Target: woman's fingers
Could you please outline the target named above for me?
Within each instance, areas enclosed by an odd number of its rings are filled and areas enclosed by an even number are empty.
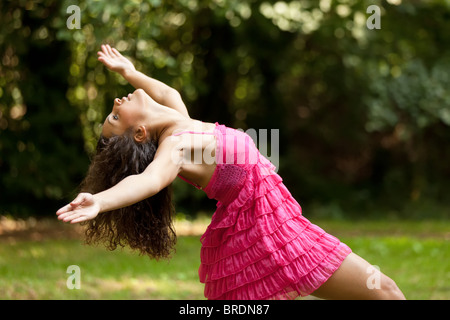
[[[119,51],[115,48],[110,46],[111,45],[107,44],[105,45],[101,45],[101,49],[103,50],[98,52],[99,55],[103,54],[104,56],[111,57],[116,57],[116,56],[120,57],[121,55]]]
[[[58,219],[63,221],[64,222],[68,222],[81,217],[85,215],[83,213],[76,210],[65,213],[59,216]]]
[[[81,193],[77,195],[77,196],[74,200],[65,206],[59,209],[56,213],[58,215],[58,219],[63,219],[72,213],[75,209],[81,205],[86,201],[88,194]]]
[[[76,218],[70,221],[70,223],[74,224],[75,223],[84,222],[82,221],[86,221],[89,219],[85,216],[81,216],[81,217]]]
[[[80,222],[94,218],[98,213],[100,209],[93,196],[91,193],[80,193],[74,200],[65,206],[59,209],[56,213],[58,216],[58,220],[61,220],[65,222],[69,222],[74,223]]]
[[[67,222],[73,219],[77,216],[76,214],[72,212],[73,213],[68,214],[70,215],[65,215],[61,217],[61,219],[63,222]]]
[[[105,45],[101,45],[102,53],[106,55],[108,54],[107,50]]]
[[[74,207],[82,205],[85,201],[89,200],[89,197],[92,195],[88,193],[79,193],[76,198],[69,204],[73,207]]]
[[[56,213],[58,215],[60,215],[66,212],[67,212],[72,209],[72,206],[69,204],[59,209]]]
[[[102,50],[102,54],[103,53],[105,57],[113,57],[113,55],[111,49],[108,45],[101,45]]]
[[[102,45],[102,51],[97,52],[98,56],[98,60],[111,70],[115,71],[115,69],[114,69],[119,61],[120,60],[116,60],[122,57],[118,50],[108,45]]]
[[[110,56],[115,56],[114,51],[113,53],[112,49],[108,43],[106,46],[107,52],[108,52]]]
[[[98,54],[98,60],[103,63],[105,64],[106,62],[107,57],[104,52],[100,51],[96,53]]]
[[[76,206],[80,205],[84,200],[84,196],[83,194],[79,194],[70,204],[70,205],[75,207]]]
[[[75,210],[72,209],[72,205],[71,207],[69,203],[70,209],[62,213],[58,214],[58,220],[63,220],[64,222],[66,218],[74,214],[75,214]]]
[[[75,219],[79,218],[82,215],[79,213],[74,213],[68,216],[63,219],[63,222],[71,222]]]
[[[121,55],[119,51],[115,48],[112,48],[112,50],[115,55],[120,57]]]
[[[99,57],[98,60],[102,63],[108,68],[111,69],[112,67],[111,62],[108,58],[104,57]]]

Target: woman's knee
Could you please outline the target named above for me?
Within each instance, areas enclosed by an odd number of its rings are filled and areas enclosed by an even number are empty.
[[[381,281],[380,294],[382,299],[391,300],[404,300],[405,298],[404,294],[402,292],[397,285],[394,280],[383,274],[382,277]]]

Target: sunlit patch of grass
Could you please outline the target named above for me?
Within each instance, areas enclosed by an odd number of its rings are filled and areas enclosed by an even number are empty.
[[[0,241],[0,299],[195,299],[204,299],[203,292],[204,285],[199,282],[198,269],[200,262],[200,246],[199,236],[179,236],[175,252],[170,260],[155,261],[127,249],[110,252],[102,247],[85,246],[80,239],[45,238],[43,235],[38,242],[21,237],[6,241]],[[380,267],[381,271],[394,279],[408,299],[450,299],[450,258],[449,223],[444,221],[434,222],[369,222],[329,221],[311,221],[317,224],[349,245],[353,251],[371,263]],[[81,271],[81,288],[70,290],[66,284],[69,275],[66,269],[71,265],[78,265]]]
[[[348,238],[344,237],[341,239],[353,248],[353,251],[363,257],[372,264],[379,266],[381,271],[391,277],[405,294],[406,298],[411,299],[450,299],[450,243],[444,239],[434,238],[419,239],[408,236],[392,237],[377,237],[371,236],[367,237]]]
[[[79,240],[52,240],[37,242],[24,241],[6,245],[0,244],[0,299],[203,299],[203,286],[198,280],[198,274],[200,242],[198,237],[180,237],[174,254],[171,260],[156,261],[127,250],[108,251],[101,247],[95,247],[83,246]],[[80,267],[81,273],[81,289],[68,289],[66,282],[71,273],[67,273],[67,268],[71,265],[76,265]]]

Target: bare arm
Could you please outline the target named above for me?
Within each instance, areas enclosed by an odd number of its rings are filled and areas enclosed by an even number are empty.
[[[95,218],[100,213],[110,211],[128,206],[138,202],[154,195],[174,181],[179,171],[182,158],[175,145],[170,139],[166,139],[160,144],[153,160],[143,173],[136,175],[131,175],[127,177],[113,187],[102,192],[93,195],[89,193],[81,193],[70,203],[57,211],[58,219],[66,222],[77,223]]]
[[[133,87],[142,89],[149,95],[157,102],[162,105],[175,109],[183,115],[189,118],[189,115],[186,107],[178,91],[160,81],[147,76],[139,71],[135,70],[127,70],[122,75]]]
[[[142,89],[159,104],[172,108],[189,118],[189,115],[186,107],[178,91],[158,80],[152,78],[135,69],[134,65],[128,59],[121,55],[119,51],[114,48],[112,48],[108,45],[101,45],[102,51],[98,51],[98,60],[104,64],[109,69],[122,75],[133,87]]]

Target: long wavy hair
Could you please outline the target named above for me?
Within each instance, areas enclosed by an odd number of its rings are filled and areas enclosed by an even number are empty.
[[[101,213],[95,218],[82,223],[87,227],[85,231],[85,244],[104,244],[108,250],[114,250],[119,246],[123,247],[128,246],[142,254],[157,259],[170,257],[176,242],[176,237],[173,227],[174,208],[172,201],[172,190],[170,185],[155,195],[130,206],[108,212]],[[114,186],[127,176],[142,173],[152,161],[157,149],[157,142],[152,140],[141,143],[135,141],[130,131],[128,131],[122,135],[109,138],[101,136],[97,144],[96,152],[93,158],[86,177],[81,185],[81,191],[95,194]]]

